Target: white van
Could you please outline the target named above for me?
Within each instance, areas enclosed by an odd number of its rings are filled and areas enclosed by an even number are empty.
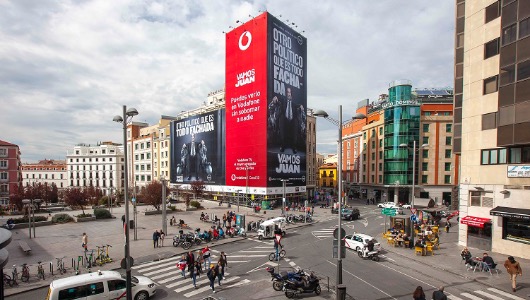
[[[257,232],[258,238],[260,240],[270,238],[274,238],[276,232],[280,232],[282,236],[285,236],[285,232],[284,227],[286,223],[286,219],[283,217],[278,217],[276,218],[264,221],[260,226]]]
[[[125,299],[126,285],[126,280],[125,276],[116,271],[100,271],[54,280],[50,285],[46,300],[59,300],[82,299],[90,300],[111,299]],[[132,295],[135,300],[146,300],[155,294],[157,286],[151,279],[143,276],[132,276]]]

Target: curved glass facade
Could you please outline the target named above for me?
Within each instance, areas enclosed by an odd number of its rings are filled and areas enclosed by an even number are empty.
[[[389,91],[389,101],[385,108],[384,117],[385,126],[384,135],[384,167],[385,171],[384,178],[384,184],[389,185],[395,185],[398,181],[400,185],[412,185],[412,179],[413,167],[413,151],[412,149],[414,140],[418,142],[419,138],[420,116],[420,104],[412,97],[412,86],[410,81],[395,81],[390,84]],[[400,147],[401,144],[406,144],[410,147]]]

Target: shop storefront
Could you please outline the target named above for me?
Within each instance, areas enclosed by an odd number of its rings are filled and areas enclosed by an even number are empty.
[[[491,251],[492,239],[492,228],[491,219],[471,216],[467,216],[459,220],[461,224],[467,225],[467,246],[487,251]]]
[[[508,207],[504,207],[498,206],[490,211],[490,215],[502,217],[502,239],[519,243],[526,244],[530,245],[530,209],[521,209]]]

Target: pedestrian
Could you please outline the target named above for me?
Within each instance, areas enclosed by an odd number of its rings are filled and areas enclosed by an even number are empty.
[[[315,209],[314,205],[314,203],[311,208],[311,215],[314,215],[314,207]]]
[[[449,232],[449,228],[451,227],[450,221],[447,221],[445,227],[445,232],[448,233]]]
[[[444,288],[442,285],[438,290],[433,292],[432,299],[433,300],[446,300],[448,299],[446,294],[444,292]]]
[[[88,237],[86,233],[83,233],[82,238],[82,246],[86,252],[87,250],[88,252],[88,245],[87,247],[88,241]]]
[[[225,271],[225,267],[227,267],[227,257],[224,251],[223,250],[220,254],[218,262],[220,264],[221,268],[220,272],[220,276],[222,279],[226,279],[224,277]]]
[[[212,290],[214,294],[215,292],[214,284],[216,276],[215,270],[215,266],[211,266],[208,271],[207,274],[207,276],[210,282],[210,287]]]
[[[122,215],[122,219],[121,217],[122,221],[122,227],[125,228],[125,225],[126,219],[125,215]]]
[[[186,255],[182,255],[182,256],[178,263],[177,262],[177,267],[181,272],[182,277],[185,278],[186,278],[185,274],[186,270]]]
[[[519,262],[515,261],[514,257],[513,256],[509,256],[507,260],[505,261],[504,266],[506,268],[507,272],[509,275],[512,282],[512,288],[513,292],[516,292],[516,279],[518,275],[522,277],[522,269]]]
[[[223,275],[222,277],[221,271],[222,269],[221,262],[218,262],[215,267],[215,272],[217,276],[218,281],[218,285],[221,286],[221,282]]]
[[[413,299],[416,300],[426,300],[426,297],[423,290],[421,286],[418,286],[414,292],[413,295]]]
[[[173,226],[173,218],[170,218],[170,226]]]
[[[193,284],[195,289],[197,289],[196,283],[196,279],[197,275],[200,275],[201,269],[201,264],[197,261],[195,261],[190,270],[190,277],[192,278]]]
[[[202,254],[204,261],[204,269],[206,270],[210,269],[211,259],[211,255],[209,247],[206,245],[202,250]]]
[[[202,265],[204,264],[204,260],[203,256],[202,251],[200,248],[197,252],[195,262],[198,263],[199,270],[199,274],[202,273]]]
[[[225,213],[222,218],[223,222],[223,227],[226,227],[227,219],[227,217]]]
[[[154,232],[152,237],[153,239],[153,245],[155,249],[156,247],[157,249],[159,240],[160,236],[160,232],[159,234],[158,230],[154,230],[156,231]]]
[[[164,245],[165,234],[162,229],[161,229],[159,233],[160,237],[159,238],[160,241],[158,247],[163,247]]]

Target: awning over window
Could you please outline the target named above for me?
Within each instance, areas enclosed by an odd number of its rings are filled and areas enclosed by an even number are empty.
[[[472,216],[466,216],[460,220],[460,223],[463,224],[470,226],[481,228],[484,228],[484,224],[487,223],[491,222],[491,219],[485,218],[476,217]]]
[[[530,220],[530,209],[521,209],[517,208],[507,207],[498,206],[490,211],[490,215],[496,216],[507,217],[513,218],[520,219]]]

